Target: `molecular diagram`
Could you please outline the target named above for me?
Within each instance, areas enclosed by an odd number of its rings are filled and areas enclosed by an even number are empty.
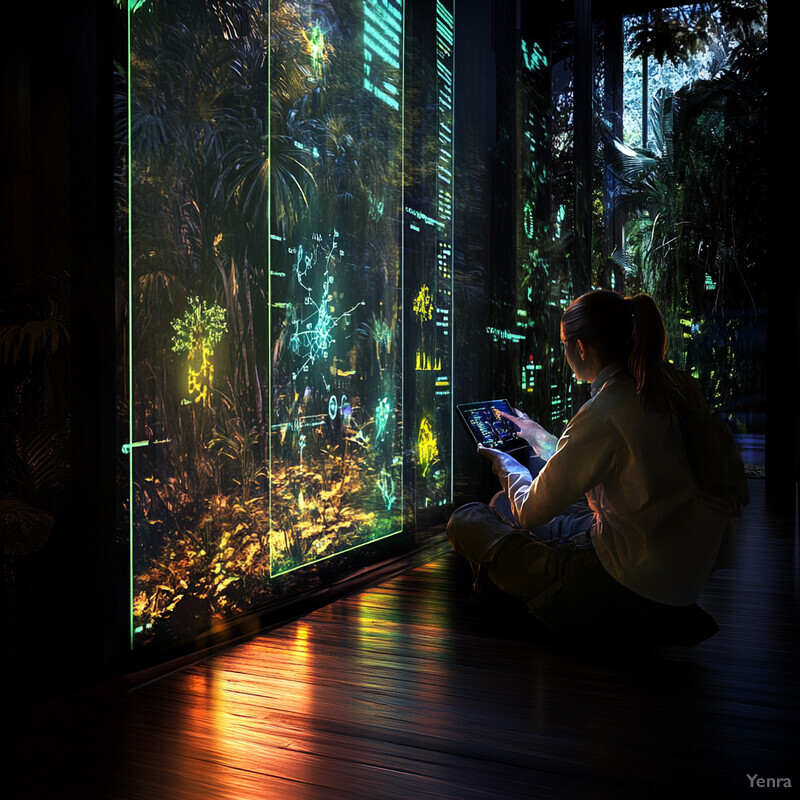
[[[331,346],[335,341],[333,334],[340,321],[349,316],[357,307],[365,304],[363,300],[342,313],[335,316],[331,305],[333,277],[331,267],[335,265],[335,259],[344,255],[344,251],[338,248],[338,232],[334,229],[329,248],[324,248],[321,235],[315,234],[309,249],[298,246],[293,268],[297,282],[306,293],[302,306],[296,310],[294,317],[294,329],[289,338],[290,349],[302,359],[302,364],[293,374],[293,379],[297,379],[298,375],[309,371],[309,367],[317,361],[328,357]],[[314,274],[320,267],[321,262],[325,264],[320,287],[316,295],[311,285]]]

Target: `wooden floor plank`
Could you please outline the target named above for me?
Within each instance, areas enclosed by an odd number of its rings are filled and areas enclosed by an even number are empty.
[[[118,682],[31,709],[14,719],[5,797],[219,800],[341,800],[477,799],[679,797],[690,790],[711,797],[750,797],[748,774],[789,778],[799,788],[798,705],[797,533],[794,521],[769,512],[759,483],[752,484],[754,499],[741,523],[738,566],[712,577],[701,602],[720,624],[720,633],[693,649],[665,648],[654,654],[613,658],[567,649],[511,607],[498,619],[475,610],[467,600],[468,573],[449,551],[430,563],[131,691]]]

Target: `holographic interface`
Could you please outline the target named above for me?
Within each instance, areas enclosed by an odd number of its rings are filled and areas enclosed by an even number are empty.
[[[430,4],[412,0],[227,0],[208,4],[179,0],[141,0],[129,4],[127,199],[119,205],[128,226],[128,322],[119,405],[126,429],[121,449],[125,467],[124,536],[130,543],[131,645],[135,647],[166,639],[188,639],[222,622],[318,584],[320,569],[349,569],[415,517],[404,512],[410,496],[420,508],[437,508],[452,502],[452,436],[453,0]],[[420,75],[428,96],[407,89],[405,65],[410,40]],[[409,134],[424,160],[406,179]],[[414,2],[414,26],[428,33],[421,38],[407,31],[408,2]],[[404,292],[413,286],[416,300],[403,304]],[[408,115],[408,97],[419,107]]]

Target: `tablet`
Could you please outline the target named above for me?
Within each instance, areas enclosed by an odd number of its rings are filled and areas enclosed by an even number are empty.
[[[498,411],[502,411],[513,416],[517,416],[509,403],[505,398],[486,401],[481,401],[457,405],[457,411],[468,432],[474,443],[508,452],[528,448],[528,442],[520,437],[515,425],[510,421],[500,415]]]

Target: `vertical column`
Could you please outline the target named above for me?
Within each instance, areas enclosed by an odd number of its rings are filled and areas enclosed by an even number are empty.
[[[406,127],[412,142],[414,164],[405,206],[405,262],[410,304],[408,340],[413,350],[406,362],[412,383],[407,396],[413,400],[414,417],[409,417],[408,444],[414,454],[416,512],[448,504],[452,498],[452,409],[453,181],[453,93],[454,19],[451,0],[439,0],[431,15],[419,17],[414,35],[417,51],[411,91],[420,98],[419,111]]]
[[[441,0],[437,0],[436,15],[436,61],[438,84],[438,133],[437,208],[440,225],[438,232],[437,249],[435,310],[440,358],[435,387],[436,404],[443,435],[444,459],[448,473],[439,502],[443,504],[452,500],[453,469],[452,464],[452,384],[453,372],[452,315],[453,269],[452,265],[454,140],[453,128],[454,18],[452,0],[447,5]]]
[[[401,358],[402,326],[402,277],[404,1],[400,0],[339,0],[324,7],[306,0],[298,5],[296,36],[288,36],[285,27],[272,32],[273,71],[299,63],[311,79],[288,87],[277,79],[269,89],[285,112],[285,120],[273,111],[271,124],[282,124],[284,133],[272,130],[271,187],[282,195],[271,203],[270,324],[270,576],[276,577],[400,532],[403,522]]]

